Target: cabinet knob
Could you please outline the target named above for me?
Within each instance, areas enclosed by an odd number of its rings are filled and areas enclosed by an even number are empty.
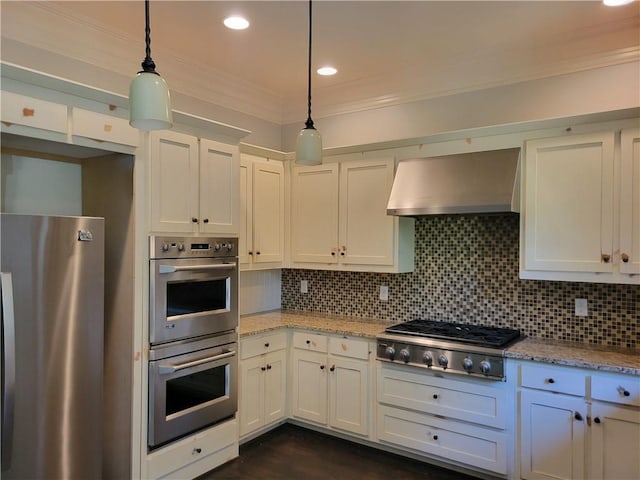
[[[341,256],[345,256],[345,252],[340,252],[340,254]]]
[[[584,420],[583,419],[582,415],[578,412],[575,412],[574,416],[575,420],[580,421]]]
[[[601,421],[599,417],[595,417],[593,421],[595,422],[593,423],[600,424],[601,422]]]
[[[333,256],[335,256],[335,252],[332,251],[331,254]]]
[[[550,384],[554,384],[555,382],[556,381],[552,378],[548,378],[547,380],[546,378],[546,383]]]
[[[268,342],[264,344],[265,348],[268,348],[270,346],[270,342],[269,344]]]
[[[438,399],[439,397],[439,395],[437,394],[433,394],[433,399]]]
[[[198,218],[194,217],[193,216],[191,220],[192,222],[193,223],[198,223]]]
[[[256,255],[260,255],[261,253],[262,252],[258,251],[257,250]]]
[[[248,251],[248,255],[253,255],[253,252],[252,251]]]
[[[621,258],[624,263],[628,263],[629,261],[629,255],[625,253],[622,253],[621,256]]]
[[[310,345],[311,341],[310,340],[306,340],[306,344],[309,345]]]
[[[325,365],[320,365],[320,369],[323,370],[325,369]]]
[[[266,368],[264,365],[262,368],[261,366],[261,371],[265,371],[266,369]]]
[[[604,263],[608,263],[610,260],[611,256],[608,254],[603,254],[602,253],[601,258]]]
[[[267,370],[271,370],[272,368],[273,367],[269,364],[267,364]]]
[[[23,116],[26,117],[33,117],[35,114],[35,110],[30,108],[23,108]]]
[[[202,451],[202,449],[200,448],[194,448],[192,452],[192,455],[197,455],[201,453]]]
[[[335,365],[333,365],[330,367],[330,371],[333,372],[335,371]]]
[[[433,440],[438,440],[438,435],[436,434],[437,435],[433,435]]]
[[[630,392],[625,389],[624,387],[620,386],[618,386],[617,389],[618,393],[623,396],[628,397],[630,396]]]
[[[207,219],[206,217],[204,220],[203,218],[203,223],[207,224],[209,221],[208,217]]]

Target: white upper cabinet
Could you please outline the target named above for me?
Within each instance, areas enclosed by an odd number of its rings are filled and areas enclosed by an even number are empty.
[[[24,126],[53,132],[66,133],[68,125],[67,116],[67,106],[27,96],[5,91],[2,91],[1,104],[2,131],[13,132],[16,126]]]
[[[140,130],[130,126],[128,119],[121,118],[74,107],[72,110],[72,135],[82,137],[94,141],[95,146],[100,147],[102,142],[109,142],[132,146],[138,146],[140,142]]]
[[[394,159],[385,158],[337,163],[332,163],[311,167],[294,167],[292,174],[292,201],[291,258],[293,267],[365,271],[396,272],[412,271],[414,267],[414,219],[393,217],[386,214],[386,207],[393,180],[395,165]]]
[[[527,141],[523,173],[523,205],[521,218],[520,278],[618,283],[640,283],[640,276],[629,275],[638,255],[639,204],[638,199],[638,145],[634,142],[632,134],[626,134],[625,160],[621,162],[628,173],[618,174],[617,136],[614,131],[603,132]],[[619,247],[626,248],[624,253]]]
[[[640,274],[640,128],[621,131],[621,177],[620,186],[621,190],[620,197],[620,269],[622,273],[631,274]]]
[[[239,207],[239,177],[237,147],[205,139],[199,140],[192,136],[170,131],[152,132],[150,139],[150,153],[151,203],[150,207],[151,231],[164,233],[237,235]]]
[[[284,255],[285,186],[284,169],[282,162],[275,160],[269,160],[251,155],[243,154],[241,158],[240,173],[240,221],[239,244],[239,258],[241,269],[259,269],[278,268],[282,266]]]

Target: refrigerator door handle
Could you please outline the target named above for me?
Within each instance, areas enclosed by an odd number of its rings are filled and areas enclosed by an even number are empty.
[[[2,461],[2,470],[7,471],[11,465],[14,416],[15,382],[15,318],[12,273],[0,272],[1,305],[0,316],[2,320],[2,338],[3,342],[2,349],[4,354],[3,361],[3,373],[4,383],[2,387],[2,449],[1,453]]]

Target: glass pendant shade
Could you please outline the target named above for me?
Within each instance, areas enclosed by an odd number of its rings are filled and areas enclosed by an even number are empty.
[[[164,79],[158,73],[141,71],[137,75],[130,84],[129,98],[130,108],[130,125],[141,130],[154,130],[171,128],[173,124],[169,89]]]
[[[295,163],[303,165],[320,165],[322,162],[322,141],[320,133],[313,127],[307,127],[301,130],[297,138]]]

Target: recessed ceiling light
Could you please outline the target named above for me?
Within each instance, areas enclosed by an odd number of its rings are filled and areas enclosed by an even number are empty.
[[[633,2],[635,0],[603,0],[604,5],[609,6],[620,6],[628,4]]]
[[[249,21],[243,17],[237,16],[231,16],[227,18],[223,22],[226,27],[236,30],[241,30],[245,29],[249,27]]]
[[[319,75],[328,76],[333,75],[337,73],[337,69],[333,67],[329,66],[325,66],[318,69],[317,72]]]

